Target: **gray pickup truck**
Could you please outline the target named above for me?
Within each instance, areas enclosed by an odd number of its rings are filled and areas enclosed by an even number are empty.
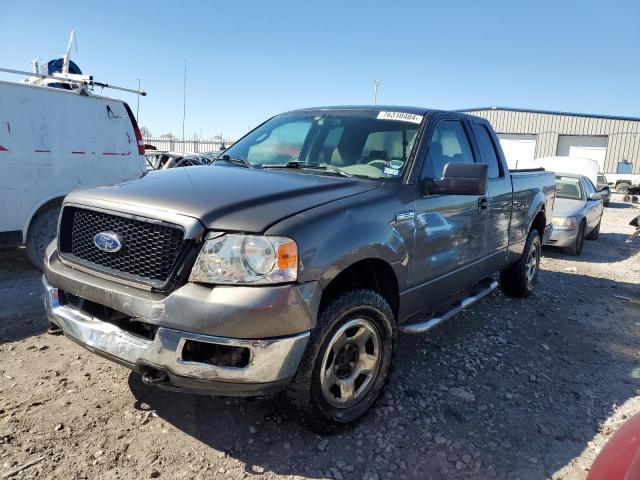
[[[354,421],[365,413],[379,395],[389,375],[398,333],[423,333],[499,287],[509,296],[524,297],[531,294],[537,279],[541,244],[550,235],[555,186],[554,174],[542,170],[510,172],[491,126],[483,119],[458,113],[403,107],[336,107],[298,110],[273,117],[236,142],[213,165],[156,172],[122,184],[74,192],[65,199],[59,220],[58,237],[47,249],[44,272],[45,300],[49,321],[81,346],[139,372],[144,382],[173,390],[222,395],[257,395],[280,391],[308,427],[325,430]]]

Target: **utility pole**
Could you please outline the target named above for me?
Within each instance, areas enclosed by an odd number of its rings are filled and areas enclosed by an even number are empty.
[[[137,100],[136,119],[136,123],[140,122],[139,121],[139,109],[140,99],[140,95],[137,95]],[[138,84],[138,91],[142,90],[141,89],[141,82],[139,78],[137,78]]]
[[[380,80],[376,79],[373,82],[373,103],[374,105],[377,104],[377,100],[378,88],[380,85]]]
[[[183,108],[182,131],[182,139],[184,143],[185,138],[185,134],[184,130],[185,130],[186,107],[186,89],[187,67],[187,62],[185,58],[184,63],[184,68],[183,91]]]

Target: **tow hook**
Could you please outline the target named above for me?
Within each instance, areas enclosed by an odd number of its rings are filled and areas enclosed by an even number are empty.
[[[155,385],[167,382],[168,378],[167,373],[161,370],[151,369],[144,372],[142,376],[142,380],[144,384],[149,385]]]

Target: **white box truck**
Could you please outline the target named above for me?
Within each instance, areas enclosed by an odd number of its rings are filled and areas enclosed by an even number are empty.
[[[70,84],[56,87],[15,82],[0,81],[0,246],[25,245],[29,259],[40,267],[45,248],[55,237],[59,208],[65,196],[74,189],[117,183],[142,176],[145,171],[144,147],[139,129],[129,106],[122,100],[94,95],[82,86],[78,88]]]

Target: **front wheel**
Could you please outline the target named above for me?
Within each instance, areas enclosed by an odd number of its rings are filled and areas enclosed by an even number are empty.
[[[385,299],[378,293],[367,290],[354,290],[342,294],[330,302],[319,313],[317,324],[311,334],[307,348],[296,375],[287,389],[286,398],[295,409],[301,422],[310,429],[319,433],[329,433],[358,419],[366,413],[381,393],[389,375],[395,348],[396,337],[394,315]]]
[[[582,252],[584,243],[585,233],[585,223],[583,220],[580,224],[576,238],[573,244],[565,248],[566,253],[572,256],[580,256]]]
[[[600,220],[594,229],[585,237],[585,238],[589,240],[598,240],[601,226],[601,222]]]
[[[538,277],[541,252],[541,243],[540,236],[537,230],[531,230],[528,235],[522,255],[516,263],[500,274],[500,283],[501,289],[505,295],[518,298],[524,298],[532,295]]]
[[[26,252],[29,259],[36,268],[42,270],[46,247],[56,238],[57,224],[60,208],[52,208],[41,213],[33,219],[29,227],[26,243]]]

